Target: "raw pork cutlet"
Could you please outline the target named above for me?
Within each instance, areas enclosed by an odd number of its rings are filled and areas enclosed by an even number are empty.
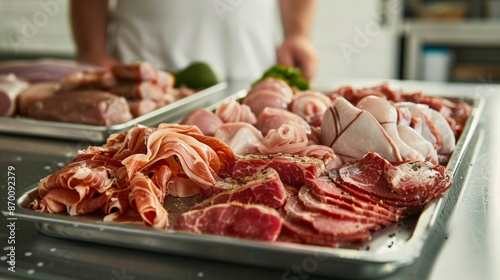
[[[329,171],[329,176],[344,190],[357,197],[368,199],[376,203],[397,207],[396,213],[405,216],[418,212],[422,208],[424,204],[434,198],[442,195],[452,184],[451,175],[443,166],[435,165],[429,163],[407,162],[392,164],[375,153],[368,153],[363,159],[355,163],[343,165],[336,173],[334,169]]]
[[[280,215],[277,211],[271,208],[259,205],[247,205],[236,203],[216,204],[200,210],[194,210],[184,213],[177,218],[174,229],[181,231],[187,231],[200,234],[210,234],[227,236],[254,240],[267,241],[275,241],[280,233],[282,224]]]
[[[107,92],[91,90],[93,91],[76,91],[52,96],[33,104],[28,111],[28,116],[37,119],[64,122],[105,126],[127,122],[133,118],[130,112],[126,99]]]
[[[287,197],[287,193],[281,181],[277,172],[273,168],[269,168],[255,175],[241,178],[237,180],[224,181],[222,191],[211,197],[192,207],[191,210],[203,209],[212,205],[233,202],[239,202],[245,204],[257,204],[267,206],[273,208],[280,208],[285,204]],[[229,189],[227,189],[227,184],[234,185]],[[217,188],[217,182],[214,188]]]
[[[302,203],[296,195],[289,198],[282,212],[283,218],[283,222],[282,231],[279,238],[281,241],[333,247],[337,247],[343,244],[355,242],[361,242],[370,238],[371,232],[380,228],[379,224],[367,222],[358,222],[345,219],[334,218],[330,215],[319,212],[313,212]]]
[[[249,155],[239,158],[235,163],[232,174],[233,177],[238,178],[252,175],[263,171],[268,168],[273,168],[279,175],[282,182],[293,188],[297,191],[304,185],[304,181],[308,178],[316,178],[326,173],[326,170],[323,161],[318,159],[285,154],[275,154],[271,155]]]

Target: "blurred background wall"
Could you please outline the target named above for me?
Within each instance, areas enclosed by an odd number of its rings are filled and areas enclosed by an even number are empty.
[[[320,55],[318,83],[333,78],[408,79],[461,82],[479,82],[483,79],[492,82],[500,82],[500,0],[319,0],[317,15],[312,36],[313,41]],[[27,59],[46,57],[73,59],[74,49],[68,23],[68,0],[0,0],[0,60]]]

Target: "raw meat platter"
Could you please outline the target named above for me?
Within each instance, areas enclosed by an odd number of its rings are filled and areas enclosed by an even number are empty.
[[[39,197],[37,185],[19,198],[17,216],[34,222],[39,231],[51,236],[159,252],[182,255],[243,264],[267,267],[283,270],[290,277],[294,276],[292,267],[300,267],[309,274],[359,279],[374,278],[390,274],[401,268],[411,264],[419,257],[427,244],[436,238],[444,238],[452,219],[455,206],[460,200],[461,191],[465,185],[470,166],[474,161],[477,146],[481,141],[482,134],[478,127],[479,120],[485,101],[480,98],[454,98],[446,95],[446,99],[462,101],[470,105],[471,110],[452,154],[447,160],[446,171],[452,174],[452,187],[441,197],[430,200],[419,213],[389,224],[374,232],[368,240],[336,247],[292,243],[281,240],[268,242],[208,234],[199,234],[170,229],[159,229],[120,223],[104,222],[101,215],[91,214],[72,216],[65,214],[51,214],[38,212],[28,209]],[[188,199],[166,198],[164,206],[172,217],[176,217],[190,208],[194,203]],[[241,99],[247,92],[237,92],[217,104],[207,107],[211,110],[230,99]]]
[[[106,126],[100,126],[39,120],[23,117],[13,117],[15,118],[2,117],[0,123],[0,132],[22,135],[35,136],[41,136],[62,139],[87,141],[93,143],[101,143],[105,141],[109,135],[129,129],[137,124],[141,124],[149,126],[154,126],[164,122],[170,122],[179,118],[179,117],[193,109],[206,106],[211,103],[214,93],[224,90],[228,84],[223,82],[203,90],[172,103],[123,123]]]

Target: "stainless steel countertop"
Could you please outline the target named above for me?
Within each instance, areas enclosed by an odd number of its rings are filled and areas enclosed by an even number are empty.
[[[437,279],[441,280],[480,279],[500,279],[500,201],[500,166],[497,162],[500,157],[500,86],[488,83],[487,78],[483,78],[479,84],[450,84],[390,81],[394,87],[402,86],[406,89],[422,90],[429,93],[470,96],[475,95],[487,98],[487,103],[480,122],[479,130],[484,131],[484,140],[478,151],[477,159],[471,166],[471,172],[467,180],[448,232],[438,232],[424,249],[420,259],[385,279]],[[112,279],[121,280],[165,278],[170,279],[326,279],[306,274],[287,274],[283,271],[143,251],[54,238],[38,233],[32,222],[16,220],[16,273],[8,272],[7,221],[3,215],[0,227],[0,279]],[[13,165],[16,169],[16,194],[20,195],[41,178],[53,172],[71,160],[78,150],[96,144],[83,141],[66,141],[0,134],[0,208],[4,209],[7,204],[7,167]],[[381,81],[344,80],[321,87],[332,88],[341,84],[361,85],[377,83]],[[240,85],[234,84],[218,96],[213,96],[215,101],[240,89]]]

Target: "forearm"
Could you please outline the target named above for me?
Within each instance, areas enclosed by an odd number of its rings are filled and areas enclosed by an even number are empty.
[[[90,60],[88,58],[101,59],[107,56],[106,47],[106,39],[108,15],[108,0],[72,0],[70,4],[70,18],[73,37],[77,50],[77,56],[80,61],[85,60]],[[86,62],[93,62],[91,61],[83,61]]]
[[[280,12],[284,35],[285,38],[289,37],[298,36],[309,38],[311,31],[315,14],[317,2],[316,0],[279,0]]]

